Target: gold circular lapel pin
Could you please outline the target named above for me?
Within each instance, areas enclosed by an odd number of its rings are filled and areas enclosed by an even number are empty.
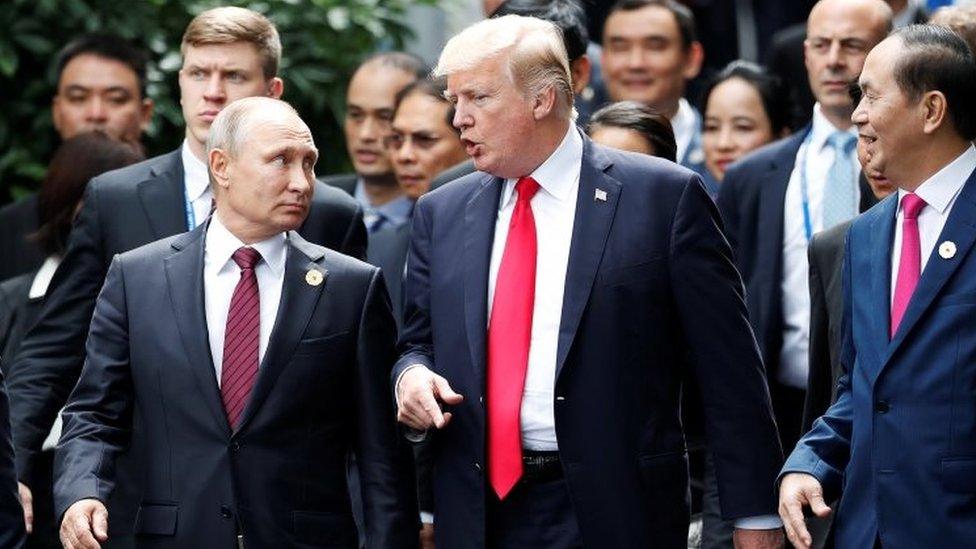
[[[956,253],[957,249],[956,244],[951,241],[945,241],[940,244],[938,251],[941,258],[946,259],[950,259],[954,257]]]
[[[305,276],[305,282],[311,286],[318,286],[323,282],[324,278],[321,272],[314,269],[310,269]]]

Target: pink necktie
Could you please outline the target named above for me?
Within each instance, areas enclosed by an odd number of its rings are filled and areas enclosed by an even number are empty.
[[[520,411],[530,346],[534,302],[537,248],[536,231],[530,200],[539,189],[539,184],[530,177],[522,177],[516,184],[517,200],[510,223],[502,260],[498,271],[488,332],[487,366],[488,458],[489,480],[499,499],[504,499],[522,475],[522,456],[520,422]]]
[[[247,247],[241,247],[231,256],[241,270],[241,276],[232,296],[226,324],[221,375],[221,395],[228,421],[232,429],[236,428],[254,384],[258,369],[260,313],[259,290],[254,268],[261,257],[257,250]]]
[[[903,212],[901,252],[895,289],[891,310],[890,337],[893,338],[903,317],[920,277],[921,265],[921,257],[918,215],[927,203],[914,193],[908,193],[902,199],[902,208]]]

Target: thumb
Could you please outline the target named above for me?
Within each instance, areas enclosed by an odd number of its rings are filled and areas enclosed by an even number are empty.
[[[108,513],[103,504],[99,503],[94,510],[92,518],[93,533],[98,541],[105,541],[108,539],[107,524]]]
[[[436,392],[440,400],[448,404],[454,405],[458,404],[463,400],[463,396],[454,392],[445,378],[435,375],[434,378],[434,384]]]
[[[809,496],[809,501],[812,512],[819,517],[824,518],[830,515],[832,511],[830,507],[826,505],[821,492],[818,490],[813,492]]]

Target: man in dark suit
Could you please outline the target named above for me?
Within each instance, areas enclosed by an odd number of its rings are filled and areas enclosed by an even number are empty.
[[[367,229],[371,234],[383,227],[398,227],[408,222],[414,202],[405,196],[398,185],[388,154],[383,145],[383,139],[389,132],[395,109],[395,97],[400,90],[425,75],[426,70],[423,61],[414,55],[402,52],[384,52],[368,58],[357,68],[349,82],[346,99],[346,114],[343,127],[348,153],[356,173],[322,177],[322,182],[341,189],[356,199],[364,209],[364,219]]]
[[[455,124],[479,171],[423,196],[417,203],[408,265],[405,323],[400,342],[402,352],[391,377],[401,422],[432,437],[437,546],[449,547],[686,547],[689,516],[687,464],[679,415],[680,385],[687,366],[694,369],[703,387],[725,514],[743,528],[738,535],[744,547],[774,546],[783,541],[769,495],[770,470],[781,459],[760,359],[749,327],[739,279],[716,212],[697,175],[666,161],[599,147],[582,136],[571,121],[573,98],[568,63],[557,26],[537,19],[509,16],[476,23],[448,42],[435,73],[448,77],[448,96],[456,105]],[[544,76],[532,82],[509,66]]]
[[[236,99],[253,95],[280,96],[283,82],[275,76],[281,48],[277,33],[269,20],[248,9],[227,7],[202,12],[189,25],[183,39],[184,66],[180,72],[181,101],[187,125],[187,138],[178,150],[93,179],[89,186],[64,258],[50,286],[45,306],[34,328],[27,334],[10,368],[9,384],[14,444],[17,451],[18,475],[22,483],[31,476],[31,463],[78,378],[84,358],[84,344],[96,298],[113,256],[144,244],[197,227],[210,215],[212,197],[206,167],[202,160],[210,124],[219,111]],[[365,232],[356,203],[341,191],[318,184],[308,217],[298,231],[310,241],[362,259],[365,255]],[[124,471],[138,459],[127,456],[119,465]],[[136,510],[120,502],[119,518]],[[115,521],[124,530],[132,526],[134,518]],[[125,490],[136,490],[134,477]],[[125,500],[124,489],[117,496]]]
[[[309,129],[290,106],[274,99],[255,97],[234,102],[214,120],[207,147],[216,208],[210,220],[193,231],[152,243],[115,257],[95,308],[84,370],[64,412],[65,430],[58,447],[56,493],[63,542],[68,549],[106,540],[108,515],[105,505],[116,482],[113,462],[130,445],[143,449],[143,483],[135,529],[136,547],[324,546],[358,548],[345,471],[347,454],[357,451],[368,547],[416,547],[418,524],[408,445],[398,439],[387,385],[395,351],[395,324],[379,269],[307,241],[295,231],[306,217],[315,185],[313,168],[318,155]]]
[[[52,120],[60,138],[65,140],[87,131],[101,131],[114,138],[137,143],[151,118],[154,103],[146,95],[146,55],[116,35],[92,34],[82,36],[72,41],[59,52],[56,62],[57,88],[51,104]],[[32,194],[0,209],[0,257],[6,258],[0,264],[0,281],[37,269],[45,259],[45,254],[25,238],[39,228],[37,194]]]
[[[808,241],[815,234],[852,218],[875,201],[873,195],[859,184],[859,168],[855,151],[856,133],[849,118],[853,108],[848,85],[859,73],[868,49],[883,38],[890,27],[890,9],[880,0],[821,0],[810,14],[806,62],[809,82],[818,98],[812,124],[792,136],[756,151],[731,167],[721,185],[718,203],[746,290],[747,305],[766,368],[783,447],[790,448],[799,437],[808,367],[809,300],[807,254]]]
[[[13,452],[10,436],[10,422],[7,398],[4,386],[2,368],[0,368],[0,547],[15,549],[22,547],[25,540],[25,533],[22,509],[18,497]],[[0,366],[2,366],[2,357],[0,357]]]
[[[976,58],[962,39],[947,28],[921,24],[898,30],[869,53],[859,80],[864,96],[853,116],[872,166],[876,166],[899,190],[853,222],[847,238],[843,273],[844,305],[841,362],[844,373],[838,385],[838,400],[800,441],[782,470],[779,507],[791,540],[798,547],[808,547],[811,539],[804,524],[803,507],[810,506],[819,517],[832,514],[825,502],[841,497],[833,520],[837,547],[969,547],[976,538],[976,405],[972,394],[976,379],[976,336],[971,323],[976,307],[976,230],[976,150],[971,142],[976,138]]]

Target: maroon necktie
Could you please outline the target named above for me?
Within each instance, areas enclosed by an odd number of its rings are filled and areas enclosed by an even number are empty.
[[[221,383],[222,400],[231,429],[236,429],[240,417],[244,409],[254,384],[258,370],[260,319],[260,305],[258,284],[254,269],[261,256],[257,250],[247,247],[241,247],[231,256],[241,270],[241,276],[232,296],[225,329]]]
[[[488,463],[490,484],[500,499],[504,499],[522,475],[522,456],[520,422],[520,411],[530,346],[535,292],[537,245],[536,229],[530,201],[539,189],[539,184],[531,178],[523,177],[517,182],[516,189],[518,196],[511,219],[503,255],[496,279],[492,310],[488,329],[487,374],[488,442],[489,450]]]

